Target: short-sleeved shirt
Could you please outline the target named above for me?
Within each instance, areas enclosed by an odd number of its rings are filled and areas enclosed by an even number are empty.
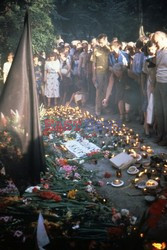
[[[92,55],[91,61],[94,63],[95,63],[96,67],[96,72],[99,73],[103,73],[107,72],[109,64],[108,66],[108,56],[110,52],[106,47],[101,47],[99,46],[95,48]]]
[[[133,73],[136,73],[134,74],[138,75],[142,73],[142,69],[144,61],[145,61],[146,57],[145,57],[143,52],[139,52],[135,54],[134,57],[132,65],[132,69]]]
[[[120,50],[119,53],[117,60],[116,58],[115,58],[113,53],[110,53],[109,56],[109,66],[112,66],[117,63],[122,63],[124,66],[128,66],[129,62],[129,55],[125,52]]]

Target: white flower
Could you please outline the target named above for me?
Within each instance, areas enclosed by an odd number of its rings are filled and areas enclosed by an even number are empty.
[[[129,210],[125,209],[121,209],[121,215],[124,216],[128,217],[129,215]]]
[[[84,160],[80,160],[79,163],[79,164],[83,164],[85,161]]]
[[[91,185],[87,185],[86,190],[88,192],[93,192],[93,187]]]
[[[22,236],[23,234],[23,232],[19,230],[17,230],[16,232],[15,230],[14,237],[18,237],[18,238]]]
[[[52,140],[53,138],[53,134],[49,134],[49,139]]]
[[[135,225],[137,220],[137,217],[133,216],[130,218],[130,223],[133,225]]]
[[[68,131],[68,130],[63,133],[64,135],[68,135],[72,132],[70,131]]]
[[[35,188],[39,190],[40,190],[40,187],[38,186],[30,186],[32,187],[28,187],[25,191],[27,193],[33,193],[33,189]]]
[[[112,216],[112,220],[115,224],[117,221],[117,220],[121,219],[121,214],[120,213],[116,213]]]
[[[71,228],[74,229],[74,230],[79,228],[80,227],[79,224],[76,225]]]

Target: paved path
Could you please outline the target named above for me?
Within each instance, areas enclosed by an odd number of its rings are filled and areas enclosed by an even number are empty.
[[[122,179],[124,182],[124,186],[117,188],[105,184],[112,182],[112,180],[116,178],[115,174],[116,170],[112,166],[109,159],[102,159],[98,160],[97,164],[85,164],[85,167],[90,170],[96,170],[97,172],[98,180],[104,181],[104,186],[98,188],[99,192],[109,200],[113,206],[120,209],[125,208],[129,209],[130,211],[140,219],[144,212],[148,206],[144,198],[144,196],[141,190],[137,188],[135,188],[131,181],[135,177],[128,174],[126,169],[122,170]],[[133,129],[135,133],[138,133],[144,140],[143,145],[150,145],[153,150],[154,150],[154,154],[167,153],[167,147],[161,147],[154,143],[153,142],[154,138],[147,138],[143,136],[143,126],[137,122],[126,123],[126,126]],[[112,115],[108,114],[103,116],[105,120],[106,119],[110,119],[118,121],[118,115]],[[90,111],[90,113],[94,115],[94,109],[92,106],[88,106],[83,109]],[[104,178],[105,171],[111,173],[111,177],[109,179]],[[146,174],[145,179],[147,180]],[[164,180],[163,183],[164,186]]]

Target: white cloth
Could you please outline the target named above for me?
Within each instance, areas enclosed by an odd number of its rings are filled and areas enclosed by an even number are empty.
[[[148,101],[147,114],[147,124],[152,124],[153,123],[154,113],[154,100],[153,93],[151,93]]]
[[[64,143],[67,149],[72,153],[78,158],[86,156],[87,153],[96,152],[100,152],[100,148],[94,144],[85,139],[82,138],[82,137],[75,140],[70,140],[65,143]]]
[[[57,61],[47,61],[45,65],[46,79],[45,92],[45,96],[49,98],[56,98],[60,97],[59,88],[60,83],[58,79],[59,77],[58,71],[59,73],[60,71],[60,64],[59,60],[55,60]]]
[[[61,60],[60,61],[60,67],[62,75],[66,75],[66,77],[70,77],[71,76],[71,72],[69,71],[67,75],[66,74],[69,69],[71,66],[71,62],[68,56],[65,61]],[[65,70],[67,71],[63,73],[64,70]]]
[[[6,80],[6,79],[10,70],[12,63],[13,62],[5,62],[3,66],[3,81],[5,84]]]
[[[50,241],[47,234],[44,224],[44,220],[42,214],[40,213],[39,215],[37,227],[37,242],[39,250],[44,250],[44,248],[43,247],[50,243]]]
[[[153,86],[155,86],[156,76],[156,70],[155,66],[154,68],[150,68],[148,67],[148,63],[146,60],[143,65],[142,71],[147,75],[147,96],[148,100],[149,100],[152,89],[150,88]]]

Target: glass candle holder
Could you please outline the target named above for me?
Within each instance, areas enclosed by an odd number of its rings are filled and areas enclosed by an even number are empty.
[[[155,167],[158,172],[161,172],[162,168],[162,165],[159,163],[157,163],[156,162]]]
[[[116,176],[117,178],[121,178],[122,176],[122,171],[120,170],[116,170]]]
[[[162,174],[164,176],[164,180],[167,181],[167,170],[163,169]]]
[[[142,158],[146,159],[148,156],[149,155],[145,152],[142,153]]]

